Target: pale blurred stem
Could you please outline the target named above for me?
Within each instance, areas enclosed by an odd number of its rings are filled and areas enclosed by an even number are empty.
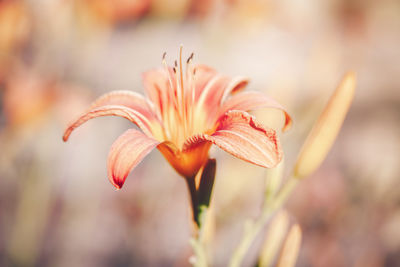
[[[272,199],[270,203],[264,202],[263,206],[262,213],[259,218],[254,221],[249,221],[246,223],[243,236],[238,246],[235,250],[230,262],[229,267],[240,267],[244,257],[257,236],[267,223],[273,216],[275,212],[279,210],[285,203],[289,196],[296,186],[299,180],[295,177],[291,177],[282,187],[275,197]]]
[[[205,250],[203,239],[204,241],[204,233],[203,229],[205,222],[208,208],[204,208],[199,218],[200,220],[200,224],[197,235],[193,238],[190,241],[191,246],[192,246],[195,258],[195,262],[194,260],[193,265],[195,267],[206,267],[208,266],[207,259],[206,248]]]
[[[198,192],[196,188],[195,181],[195,177],[190,177],[185,179],[188,187],[191,198],[192,209],[193,217],[193,222],[195,225],[195,230],[194,237],[189,241],[193,249],[195,257],[195,261],[193,266],[198,267],[207,267],[207,259],[206,255],[205,250],[202,243],[202,227],[204,224],[204,216],[200,216],[199,199]]]

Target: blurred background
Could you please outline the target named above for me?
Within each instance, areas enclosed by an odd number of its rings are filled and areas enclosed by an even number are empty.
[[[183,43],[185,55],[195,52],[194,62],[212,66],[224,74],[249,76],[249,88],[267,93],[285,106],[294,119],[293,129],[281,135],[285,153],[285,174],[289,174],[304,139],[333,91],[346,71],[353,70],[358,74],[358,82],[355,100],[335,145],[321,168],[298,186],[287,207],[292,221],[300,224],[304,233],[298,266],[400,266],[400,2],[396,0],[108,0],[0,0],[0,266],[189,266],[188,259],[192,252],[188,241],[191,233],[190,211],[185,182],[167,163],[157,150],[151,153],[129,176],[123,189],[117,192],[107,179],[106,162],[108,151],[113,141],[132,124],[121,118],[99,118],[85,124],[73,133],[68,143],[63,143],[61,137],[67,124],[86,108],[96,97],[111,90],[132,90],[142,93],[141,72],[160,66],[163,52],[167,51],[167,61],[171,64],[176,57],[179,45]],[[211,247],[213,266],[225,266],[242,233],[244,220],[259,215],[267,171],[241,161],[215,148],[210,154],[217,158],[217,175],[212,200],[216,221],[215,233]],[[246,258],[246,266],[254,266],[262,235]],[[256,115],[266,123],[277,114],[264,109]]]

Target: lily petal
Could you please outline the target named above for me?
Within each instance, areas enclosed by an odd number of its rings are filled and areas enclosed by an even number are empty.
[[[248,111],[257,109],[262,108],[272,108],[281,110],[284,114],[285,118],[285,122],[282,131],[285,131],[291,128],[292,120],[290,116],[284,108],[283,106],[273,99],[260,92],[254,91],[247,91],[236,94],[232,96],[222,103],[222,105],[219,111],[220,116],[223,116],[227,111],[232,110],[239,110]]]
[[[201,93],[197,103],[197,112],[203,109],[207,111],[207,114],[212,115],[208,117],[212,120],[218,119],[218,115],[216,118],[214,114],[218,114],[219,108],[224,99],[231,94],[233,94],[243,89],[248,83],[247,78],[239,77],[231,78],[227,76],[215,75],[206,85]]]
[[[223,93],[223,95],[221,99],[221,103],[230,95],[232,94],[233,95],[240,92],[241,91],[248,85],[249,81],[250,80],[246,77],[243,77],[239,76],[234,78],[233,78],[225,89]]]
[[[153,118],[155,114],[153,114],[153,104],[141,94],[135,92],[124,90],[116,90],[118,91],[113,91],[103,95],[96,100],[90,107],[89,110],[91,110],[102,106],[109,105],[122,105],[137,111],[149,118]]]
[[[160,142],[143,134],[143,133],[137,130],[133,129],[129,129],[122,134],[113,144],[110,150],[108,158],[108,177],[111,183],[118,189],[122,187],[127,177],[131,170],[139,164],[145,156],[151,152]]]
[[[208,82],[201,90],[202,90],[200,94],[196,104],[200,107],[213,107],[218,106],[220,102],[224,93],[225,88],[226,88],[230,81],[230,77],[220,75],[216,74],[218,75],[213,76]]]
[[[68,126],[64,133],[63,138],[64,141],[67,141],[69,137],[73,130],[81,125],[87,121],[93,118],[104,116],[119,116],[127,119],[136,124],[146,135],[150,137],[154,136],[156,131],[158,135],[158,128],[162,126],[156,121],[151,121],[138,111],[132,109],[125,106],[117,105],[106,105],[90,110],[82,115]]]
[[[281,161],[283,153],[281,148],[280,143],[275,131],[258,123],[253,116],[243,111],[229,111],[220,119],[218,128],[212,135],[200,134],[193,136],[186,141],[183,147],[184,152],[192,150],[206,142],[210,142],[218,146],[227,152],[243,160],[263,167],[270,168],[274,167]]]
[[[194,67],[194,76],[195,76],[194,80],[195,100],[197,101],[200,95],[209,81],[215,76],[217,75],[217,71],[214,69],[206,65],[199,64]]]
[[[156,109],[159,116],[162,117],[162,115],[170,104],[172,97],[167,94],[172,94],[176,85],[176,80],[174,76],[172,68],[168,67],[168,72],[164,69],[156,69],[145,72],[142,76],[144,88],[147,96],[155,106],[155,110]]]
[[[165,141],[157,147],[164,156],[175,170],[183,176],[188,178],[195,176],[198,172],[200,168],[204,166],[208,159],[208,152],[212,143],[203,143],[203,145],[199,145],[189,150],[183,152],[176,147],[172,142]]]

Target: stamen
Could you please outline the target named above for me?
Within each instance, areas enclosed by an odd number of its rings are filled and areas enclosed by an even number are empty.
[[[188,134],[189,136],[193,134],[194,123],[194,115],[193,108],[195,96],[195,87],[193,71],[192,64],[191,64],[193,59],[194,53],[192,52],[186,62],[187,64],[186,69],[187,91],[188,95],[185,100],[187,101],[187,108],[188,106],[187,112],[187,116],[186,120],[188,125]]]
[[[184,129],[184,136],[186,136],[187,132],[187,124],[186,105],[185,96],[186,98],[186,93],[185,91],[183,78],[182,59],[183,45],[180,45],[179,54],[179,62],[180,80],[180,85],[181,83],[180,90],[181,88],[180,97],[180,102],[182,113]]]
[[[179,54],[179,64],[180,76],[181,90],[181,94],[182,100],[181,98],[182,104],[183,106],[184,102],[183,104],[184,95],[185,91],[184,93],[183,77],[182,62],[182,53],[183,47],[181,44]]]
[[[163,118],[164,123],[165,121],[165,130],[166,134],[170,140],[172,136],[171,131],[171,115],[169,111],[170,109],[169,107],[174,103],[171,103],[171,98],[169,94],[170,91],[174,89],[173,84],[170,73],[169,68],[166,61],[166,52],[164,52],[162,58],[162,64],[164,68],[166,74],[168,78],[168,80],[171,90],[167,90],[166,92],[162,92],[163,99],[166,103],[162,106],[161,115]],[[174,73],[176,73],[176,69],[173,69]]]
[[[193,51],[187,60],[187,64],[189,64],[193,59],[194,54]]]
[[[173,84],[171,79],[169,71],[168,66],[165,59],[166,57],[166,52],[164,52],[162,58],[162,63],[166,72],[166,74],[168,78],[170,85],[171,88],[173,88]],[[176,72],[176,70],[173,71]]]
[[[163,53],[162,58],[162,62],[167,73],[171,90],[167,90],[165,97],[168,104],[163,112],[163,114],[165,125],[165,134],[167,138],[180,147],[188,136],[192,136],[194,132],[199,132],[195,119],[197,112],[197,106],[194,102],[196,96],[195,87],[196,74],[197,68],[191,64],[195,55],[192,52],[186,61],[185,75],[183,72],[184,67],[182,63],[183,46],[180,46],[178,54],[178,60],[175,60],[173,66],[169,67],[166,62],[166,52]],[[176,126],[180,124],[180,128]]]
[[[168,53],[164,52],[162,58],[162,63],[165,70],[166,74],[168,78],[171,89],[173,88],[173,84],[171,79],[168,66],[166,62],[166,54]]]

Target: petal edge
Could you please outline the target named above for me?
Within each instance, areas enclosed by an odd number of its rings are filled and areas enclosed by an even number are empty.
[[[143,133],[137,130],[133,129],[129,129],[122,134],[113,144],[110,150],[107,163],[108,169],[108,177],[111,183],[118,189],[122,187],[129,173],[141,162],[143,158],[151,152],[160,142],[143,134]]]
[[[87,121],[93,118],[104,116],[119,116],[127,119],[134,123],[148,136],[153,136],[151,126],[155,123],[153,123],[147,118],[142,114],[134,110],[124,106],[116,105],[106,105],[94,109],[87,112],[82,115],[68,126],[64,133],[63,137],[63,141],[67,141],[72,131]]]
[[[292,118],[285,109],[285,108],[272,98],[271,98],[260,92],[256,91],[247,91],[245,92],[241,92],[236,94],[232,96],[222,103],[219,113],[221,117],[230,110],[239,110],[248,111],[257,109],[262,108],[272,108],[281,110],[284,113],[285,119],[284,125],[281,131],[285,131],[291,128],[292,122]]]
[[[255,118],[246,112],[240,111],[229,111],[221,118],[220,123],[216,131],[212,135],[200,134],[193,136],[186,141],[183,147],[183,151],[188,151],[195,148],[205,142],[210,142],[218,146],[222,149],[236,157],[259,166],[270,168],[274,167],[281,161],[283,154],[280,143],[275,131],[260,124],[255,119]]]

